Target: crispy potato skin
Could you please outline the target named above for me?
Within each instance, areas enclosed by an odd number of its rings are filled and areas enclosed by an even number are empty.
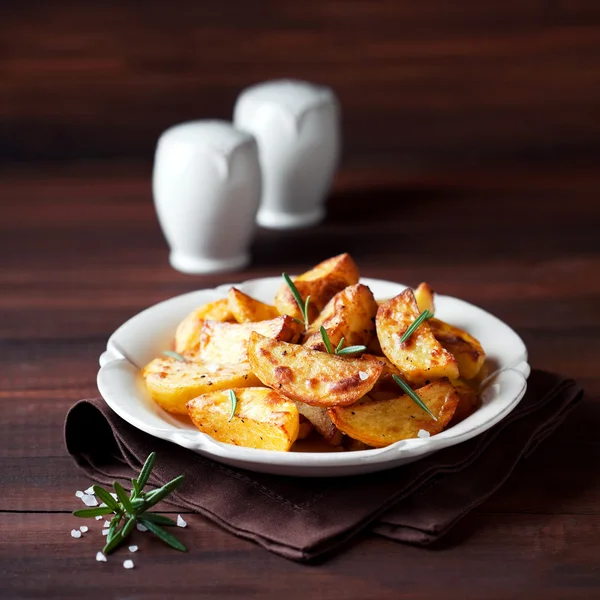
[[[264,384],[279,391],[289,397],[313,406],[325,406],[348,405],[354,403],[371,389],[381,373],[383,366],[379,361],[353,358],[344,358],[308,349],[301,346],[271,340],[253,331],[248,348],[248,355],[252,370]]]
[[[322,325],[326,330],[334,349],[344,337],[346,346],[359,345],[368,345],[374,337],[375,331],[375,318],[378,308],[371,290],[363,284],[356,284],[345,288],[331,299],[305,333],[303,345],[314,350],[326,351],[320,331]]]
[[[229,292],[227,299],[229,309],[235,320],[239,323],[256,322],[274,319],[278,317],[279,313],[275,307],[259,301],[251,297],[232,286]]]
[[[479,341],[465,331],[435,318],[430,318],[428,323],[433,334],[443,347],[455,357],[458,364],[460,376],[465,379],[472,379],[477,376],[485,360],[485,354]]]
[[[333,445],[337,445],[341,442],[343,434],[336,428],[331,419],[326,408],[318,406],[312,406],[302,402],[296,401],[299,414],[309,421],[317,432],[329,443]]]
[[[222,322],[233,321],[234,319],[233,315],[229,309],[229,305],[227,299],[220,299],[203,305],[193,311],[181,322],[177,328],[175,336],[175,350],[180,354],[196,352],[198,350],[200,330],[205,320],[210,320]]]
[[[248,361],[248,342],[252,332],[256,331],[269,338],[277,340],[292,342],[297,341],[302,329],[301,325],[295,322],[291,317],[284,315],[271,320],[254,323],[223,323],[208,321],[201,327],[199,349],[194,358],[206,363],[223,365],[244,363]]]
[[[201,363],[188,361],[184,362],[170,357],[161,357],[153,360],[145,367],[142,373],[146,386],[154,401],[166,411],[175,414],[187,414],[186,403],[196,396],[216,390],[239,387],[261,386],[260,381],[251,371],[248,363],[237,365],[233,367],[210,367]]]
[[[299,435],[299,414],[295,403],[273,390],[266,388],[250,387],[234,389],[238,402],[234,416],[229,420],[231,412],[231,402],[228,390],[217,391],[198,396],[187,403],[187,411],[195,426],[218,441],[244,447],[269,450],[288,451]]]
[[[403,439],[416,438],[420,429],[426,430],[432,435],[441,432],[450,421],[459,402],[458,392],[446,377],[415,391],[438,420],[434,420],[406,394],[392,399],[380,400],[364,399],[350,407],[333,407],[328,411],[335,425],[342,431],[352,438],[374,447],[383,447]]]
[[[303,299],[310,295],[311,299],[309,307],[309,321],[312,322],[324,308],[331,298],[346,287],[358,283],[360,275],[357,267],[350,255],[346,253],[328,259],[295,279],[294,283]],[[274,303],[279,313],[289,315],[294,318],[302,319],[302,314],[287,284],[283,283],[276,294]]]
[[[455,412],[447,427],[451,427],[455,425],[473,414],[479,407],[481,403],[476,390],[463,380],[459,379],[452,382],[459,396],[459,401]]]
[[[379,306],[376,319],[377,334],[383,353],[399,370],[404,378],[412,385],[421,385],[426,381],[430,381],[444,377],[454,379],[458,378],[458,363],[452,354],[442,347],[429,328],[428,321],[424,321],[405,342],[401,342],[401,337],[411,324],[420,315],[412,288],[408,288],[387,302]]]
[[[426,310],[433,314],[435,313],[434,298],[434,292],[427,282],[422,282],[414,291],[415,297],[417,304],[419,312],[423,312]]]

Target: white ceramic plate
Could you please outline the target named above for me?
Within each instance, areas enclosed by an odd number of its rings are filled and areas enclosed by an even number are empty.
[[[339,476],[379,471],[417,460],[438,450],[467,440],[483,432],[501,420],[513,410],[525,393],[529,372],[526,347],[518,335],[503,322],[478,307],[452,297],[436,295],[436,317],[463,328],[481,341],[494,375],[487,380],[480,409],[459,424],[430,438],[403,440],[385,448],[351,452],[280,452],[245,448],[219,442],[198,431],[187,418],[170,415],[153,402],[146,390],[139,371],[134,365],[144,365],[170,347],[177,324],[198,305],[227,296],[231,283],[215,289],[202,290],[178,296],[144,310],[119,327],[109,339],[106,350],[100,358],[100,369],[97,380],[99,390],[106,402],[120,417],[144,432],[187,448],[220,462],[250,470],[292,476]],[[260,300],[270,303],[281,282],[281,277],[250,280],[235,287]],[[370,287],[377,298],[390,298],[403,290],[406,285],[366,278],[361,281]]]

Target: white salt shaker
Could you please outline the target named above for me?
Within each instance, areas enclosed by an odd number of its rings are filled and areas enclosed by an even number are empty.
[[[277,80],[256,85],[244,90],[237,99],[234,112],[235,127],[251,132],[257,138],[263,179],[263,187],[258,222],[261,226],[281,229],[308,226],[319,222],[325,217],[325,201],[339,161],[340,145],[339,105],[335,96],[330,88],[293,80]]]
[[[180,124],[166,130],[159,139],[156,150],[153,177],[153,195],[160,224],[171,249],[170,262],[175,269],[187,273],[206,273],[239,269],[249,262],[249,246],[256,228],[255,221],[260,201],[261,177],[256,141],[251,134],[236,129],[231,123],[215,120],[200,120]]]

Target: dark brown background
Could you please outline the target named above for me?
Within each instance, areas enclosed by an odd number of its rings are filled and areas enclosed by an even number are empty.
[[[207,2],[0,0],[0,598],[149,598],[330,600],[465,599],[587,599],[600,597],[600,366],[600,3],[595,0],[444,0],[324,0]],[[66,454],[61,432],[65,413],[78,398],[96,395],[97,360],[114,328],[145,307],[180,293],[237,280],[300,271],[331,254],[350,250],[365,275],[415,284],[425,279],[440,291],[480,305],[514,327],[528,346],[532,365],[576,378],[586,389],[585,401],[493,497],[468,515],[436,547],[426,550],[369,537],[349,546],[342,554],[314,567],[291,563],[227,533],[197,515],[186,515],[190,528],[178,532],[191,551],[183,556],[141,535],[133,572],[121,568],[126,551],[102,566],[93,560],[101,539],[97,522],[82,540],[73,540],[68,532],[79,524],[69,512],[81,506],[73,493],[91,484]],[[251,265],[241,273],[194,277],[174,272],[151,204],[150,173],[155,141],[165,127],[188,118],[230,117],[236,94],[247,84],[285,75],[331,84],[342,100],[346,157],[324,224],[295,232],[258,231]]]
[[[594,0],[419,0],[310,0],[136,1],[3,0],[0,9],[0,161],[128,159],[151,160],[157,137],[164,128],[178,121],[208,117],[230,118],[235,97],[244,86],[269,78],[298,77],[332,85],[343,106],[346,164],[452,164],[503,160],[587,160],[600,155],[600,4]]]

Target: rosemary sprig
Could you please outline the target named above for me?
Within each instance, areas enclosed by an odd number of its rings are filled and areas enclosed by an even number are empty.
[[[426,309],[411,323],[411,324],[404,333],[401,338],[401,343],[404,343],[425,320],[433,317],[433,313]]]
[[[436,421],[438,420],[412,388],[403,380],[398,376],[394,374],[392,376],[394,380],[414,402],[422,409],[430,415],[432,419]]]
[[[234,391],[235,390],[230,389],[229,392],[229,396],[231,403],[231,412],[229,417],[228,422],[232,419],[235,413],[237,407],[238,401],[237,397]]]
[[[331,341],[325,328],[321,325],[320,330],[322,339],[328,353],[342,356],[346,355],[346,356],[359,353],[362,353],[366,351],[367,347],[362,345],[358,345],[350,346],[345,348],[343,347],[345,340],[344,336],[342,338],[337,346],[334,351],[332,346]]]
[[[107,515],[113,513],[109,528],[106,544],[103,549],[104,554],[110,553],[123,543],[132,532],[136,523],[141,523],[163,541],[177,550],[186,551],[186,547],[171,534],[160,527],[177,525],[175,521],[159,514],[147,512],[147,510],[162,500],[180,485],[184,478],[183,476],[177,477],[160,488],[147,492],[143,491],[152,470],[156,457],[156,453],[151,453],[148,457],[137,478],[132,479],[133,489],[130,497],[118,481],[113,484],[118,500],[114,499],[110,493],[98,485],[93,485],[94,493],[106,506],[77,510],[72,513],[75,517],[90,518]]]
[[[303,317],[305,329],[308,329],[309,326],[308,309],[310,301],[310,295],[307,296],[306,300],[303,300],[302,297],[297,288],[289,276],[284,272],[282,276],[285,282],[288,286],[292,294]]]
[[[187,362],[187,359],[181,354],[175,351],[170,350],[167,350],[163,351],[163,354],[170,357],[183,362]]]

